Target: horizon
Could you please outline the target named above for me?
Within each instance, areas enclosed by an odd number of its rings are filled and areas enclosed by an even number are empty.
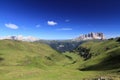
[[[120,31],[119,33],[120,27],[120,5],[120,1],[116,0],[70,0],[24,0],[0,0],[0,37],[5,36],[15,36],[19,35],[26,36],[30,36],[41,39],[50,40],[61,40],[72,39],[77,37],[83,34],[86,34],[92,32],[101,32],[105,34],[106,38],[119,37],[120,35]]]
[[[73,40],[77,39],[81,37],[81,40],[83,37],[83,36],[91,34],[92,33],[97,34],[101,33],[100,34],[102,33],[104,37],[103,41],[104,40],[114,38],[118,38],[120,36],[111,37],[107,38],[104,33],[100,32],[90,32],[86,34],[82,34],[73,38],[67,39],[41,39],[33,36],[29,36],[17,35],[12,35],[4,36],[0,36],[0,40],[9,39],[15,40],[28,41],[32,41],[45,40],[62,40],[60,41],[65,40]],[[82,39],[85,40],[94,40],[92,38],[88,37],[88,39],[86,38],[87,39]],[[98,40],[102,38],[102,36],[98,37],[97,35],[96,40],[98,39]]]

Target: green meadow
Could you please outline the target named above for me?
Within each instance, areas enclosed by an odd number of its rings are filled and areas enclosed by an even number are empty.
[[[96,42],[92,41],[84,43],[77,48],[82,47],[83,47],[90,50],[89,53],[93,55],[92,56],[90,59],[86,60],[82,57],[80,55],[81,52],[74,50],[74,52],[68,52],[62,53],[62,54],[53,49],[49,46],[45,44],[36,42],[27,42],[11,40],[0,40],[0,80],[97,80],[97,78],[102,77],[110,78],[112,80],[120,80],[120,43],[114,40],[105,41],[101,42]]]

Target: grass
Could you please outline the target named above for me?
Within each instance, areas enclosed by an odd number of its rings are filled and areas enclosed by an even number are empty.
[[[120,68],[116,68],[112,70],[112,69],[105,72],[104,70],[93,70],[81,71],[78,69],[86,68],[92,65],[96,66],[100,62],[110,55],[111,55],[114,57],[113,52],[115,55],[119,55],[120,48],[119,47],[115,48],[112,48],[112,49],[105,52],[98,56],[88,61],[83,61],[83,59],[77,54],[68,52],[61,54],[54,50],[49,46],[45,44],[41,43],[25,42],[19,41],[5,40],[1,40],[0,43],[0,80],[76,80],[91,79],[97,77],[103,76],[112,77],[115,79],[113,80],[119,80],[119,72],[118,73],[115,71],[119,71],[119,69]],[[94,43],[97,44],[104,44],[100,42],[101,43]],[[86,43],[81,46],[86,45],[88,44]],[[86,65],[86,67],[84,66],[83,68],[83,65]],[[116,44],[118,43],[113,42]],[[104,65],[103,63],[101,66]],[[118,58],[113,59],[114,60]],[[108,53],[109,55],[107,55]],[[110,59],[109,57],[108,59]],[[113,64],[112,62],[111,64]],[[117,66],[119,67],[119,65]]]
[[[99,71],[97,72],[102,71],[106,71],[107,73],[108,74],[113,73],[117,74],[118,77],[120,77],[119,74],[120,76],[120,62],[119,64],[120,60],[120,44],[114,40],[107,40],[109,41],[99,42],[95,43],[97,42],[89,42],[79,46],[79,47],[83,47],[87,49],[91,49],[90,50],[89,52],[93,55],[92,58],[83,62],[82,63],[79,68],[80,70],[85,71]]]

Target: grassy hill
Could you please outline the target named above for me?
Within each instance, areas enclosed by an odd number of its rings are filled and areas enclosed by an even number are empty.
[[[0,40],[0,80],[62,80],[69,80],[71,76],[71,80],[78,79],[79,79],[83,76],[79,76],[79,75],[81,72],[77,70],[73,69],[71,69],[70,64],[74,61],[72,60],[71,60],[64,55],[61,54],[54,50],[49,46],[45,44],[41,43],[33,42],[26,42],[11,40]]]
[[[45,44],[36,42],[26,42],[10,40],[0,40],[0,80],[96,80],[94,79],[103,76],[111,77],[111,80],[113,77],[113,80],[118,80],[120,79],[119,76],[120,72],[119,65],[120,67],[119,61],[120,53],[120,48],[119,43],[113,40],[112,41],[96,42],[90,42],[92,41],[83,44],[80,46],[78,47],[84,47],[88,49],[89,48],[90,53],[94,55],[93,56],[92,58],[85,61],[84,62],[84,58],[82,58],[78,52],[66,52],[62,54],[54,50],[49,46]],[[100,52],[99,54],[96,52]],[[109,47],[110,45],[110,48],[106,48]],[[105,49],[103,48],[104,46],[105,48]],[[106,73],[105,71],[106,69]]]
[[[21,77],[25,78],[23,77],[27,76],[29,77],[35,73],[36,76],[37,72],[39,75],[39,71],[43,71],[49,67],[55,65],[57,65],[57,61],[58,63],[59,61],[64,59],[65,57],[56,51],[51,48],[51,47],[47,45],[42,43],[26,42],[19,41],[7,40],[0,40],[0,80],[17,80],[21,78]]]
[[[54,61],[60,60],[58,59],[63,57],[62,56],[54,50],[47,45],[41,43],[23,42],[19,41],[5,40],[1,40],[0,43],[0,65],[31,65],[35,66],[39,65],[39,68],[41,64],[41,67],[47,65],[51,65],[55,63]],[[55,55],[57,58],[56,60],[54,57]],[[59,57],[56,56],[60,55],[59,56]]]
[[[79,46],[78,51],[81,51],[81,49],[85,49],[83,51],[87,53],[87,54],[91,54],[91,58],[88,59],[81,64],[79,69],[83,71],[104,71],[104,70],[108,71],[112,71],[118,73],[120,72],[120,62],[119,64],[120,60],[120,43],[115,40],[105,40],[107,41],[99,42],[95,42],[91,41],[83,44]],[[81,54],[81,53],[82,52],[78,53]],[[87,50],[89,51],[84,51]]]

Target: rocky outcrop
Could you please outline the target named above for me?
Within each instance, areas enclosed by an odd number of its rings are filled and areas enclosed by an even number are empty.
[[[82,40],[88,40],[97,39],[101,39],[101,40],[105,39],[105,38],[104,34],[100,32],[101,33],[97,32],[99,33],[95,33],[91,32],[92,33],[85,34],[78,37],[73,40],[79,40],[77,41]]]

